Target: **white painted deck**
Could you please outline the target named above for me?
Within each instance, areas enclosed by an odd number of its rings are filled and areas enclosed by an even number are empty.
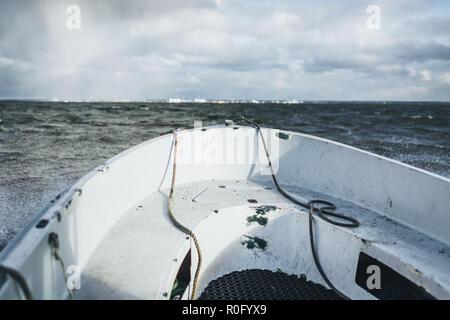
[[[221,180],[217,181],[206,181],[179,186],[175,190],[174,213],[178,220],[198,234],[203,253],[204,264],[199,295],[209,281],[229,272],[253,268],[268,269],[274,271],[280,269],[291,274],[306,274],[309,279],[326,286],[314,264],[310,250],[307,226],[307,211],[287,201],[274,187],[272,183]],[[83,274],[82,289],[75,291],[75,299],[163,299],[170,289],[165,283],[172,283],[174,275],[191,244],[186,235],[173,227],[167,213],[167,203],[168,189],[154,194],[134,206],[112,229],[94,253]],[[361,221],[361,227],[354,229],[332,226],[319,218],[315,218],[318,251],[323,267],[334,283],[348,292],[352,291],[355,298],[373,298],[354,284],[359,248],[385,256],[402,257],[390,261],[391,265],[417,280],[443,297],[449,297],[436,281],[446,289],[450,288],[448,246],[408,227],[360,206],[305,189],[288,187],[289,193],[302,200],[321,198],[332,201],[338,206],[338,211]],[[245,219],[253,213],[255,208],[264,204],[276,205],[279,209],[267,214],[268,224],[262,227],[254,222],[250,224]],[[243,234],[254,235],[268,240],[268,248],[264,251],[256,249],[250,250],[241,244]],[[212,263],[221,249],[227,252],[220,263]],[[231,262],[229,257],[239,257],[238,261]],[[256,199],[258,203],[249,203],[247,199]],[[202,223],[212,228],[208,230],[201,227]],[[224,240],[223,248],[217,238]],[[339,228],[339,232],[334,232],[329,229]],[[336,245],[340,241],[348,246]],[[343,239],[343,232],[348,239]],[[233,234],[233,230],[241,231]]]

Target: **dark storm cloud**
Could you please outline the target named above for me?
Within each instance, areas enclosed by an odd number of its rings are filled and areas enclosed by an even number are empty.
[[[417,42],[402,43],[396,46],[391,49],[394,53],[397,58],[403,61],[408,62],[425,62],[431,60],[442,60],[446,61],[450,60],[450,45],[443,44],[429,41],[427,42],[419,42],[415,41]]]
[[[363,58],[365,56],[371,56],[378,66],[385,64],[398,64],[406,67],[410,63],[425,63],[436,60],[445,61],[450,61],[450,45],[446,45],[434,42],[425,42],[409,41],[386,46],[382,49],[376,48],[365,50],[360,50],[359,55],[345,54],[328,55],[321,53],[314,54],[305,66],[305,70],[312,72],[328,72],[340,69],[345,69],[368,72],[374,69],[374,65]]]

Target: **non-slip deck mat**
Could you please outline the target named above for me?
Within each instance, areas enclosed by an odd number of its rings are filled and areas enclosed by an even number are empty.
[[[198,300],[337,300],[341,299],[336,293],[319,284],[314,283],[303,278],[292,275],[288,275],[282,272],[273,272],[268,270],[252,269],[250,270],[236,271],[223,276],[210,282],[207,287],[200,296]]]

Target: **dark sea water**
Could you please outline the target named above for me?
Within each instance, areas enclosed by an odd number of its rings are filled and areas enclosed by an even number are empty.
[[[39,102],[0,102],[0,250],[43,207],[64,188],[103,161],[126,149],[175,127],[192,127],[194,120],[201,120],[206,125],[221,123],[226,119],[234,119],[243,114],[265,126],[302,132],[341,142],[419,167],[450,178],[450,103],[322,103],[291,105],[259,104],[190,104],[126,103],[61,103]]]

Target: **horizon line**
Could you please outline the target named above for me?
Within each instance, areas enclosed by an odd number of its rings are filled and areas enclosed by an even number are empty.
[[[114,103],[132,103],[136,102],[149,103],[224,103],[222,104],[231,103],[258,103],[265,104],[263,103],[298,104],[302,104],[323,102],[330,103],[412,103],[450,103],[450,100],[355,100],[351,99],[347,100],[335,99],[306,99],[302,100],[298,99],[248,99],[234,98],[230,99],[216,98],[211,99],[195,98],[191,99],[173,98],[166,98],[148,99],[144,98],[140,99],[96,99],[92,98],[88,99],[63,99],[55,98],[51,99],[45,98],[0,98],[0,102],[39,102],[62,103],[87,103],[91,102]]]

